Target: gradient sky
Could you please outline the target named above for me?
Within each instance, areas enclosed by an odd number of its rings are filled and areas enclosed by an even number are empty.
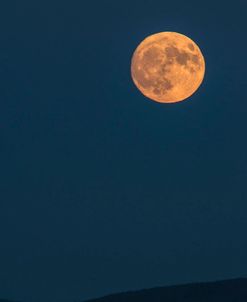
[[[83,1],[54,0],[44,1],[2,1],[0,8],[0,297],[31,302],[50,301],[77,301],[118,291],[189,282],[221,279],[247,276],[247,194],[246,189],[247,167],[247,129],[246,50],[247,4],[246,0],[222,1],[167,0]],[[206,79],[193,97],[181,103],[164,105],[150,101],[139,93],[130,79],[130,59],[135,48],[146,36],[161,31],[176,31],[191,37],[200,47],[206,59]]]

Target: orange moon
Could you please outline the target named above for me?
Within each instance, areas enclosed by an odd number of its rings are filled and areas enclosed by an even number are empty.
[[[183,101],[192,95],[199,87],[203,80],[205,72],[205,61],[201,51],[195,42],[186,36],[175,32],[162,32],[149,36],[141,42],[134,52],[131,62],[131,76],[136,86],[145,96],[154,101],[162,103],[173,103]]]

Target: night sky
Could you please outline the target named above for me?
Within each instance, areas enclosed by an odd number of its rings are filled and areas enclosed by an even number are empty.
[[[182,283],[222,279],[247,276],[247,194],[246,190],[247,168],[247,127],[246,52],[247,0],[221,1],[167,0],[83,1],[54,0],[44,1],[2,1],[0,5],[0,298],[29,301],[77,301],[119,291]],[[130,76],[130,59],[137,45],[148,35],[162,31],[175,31],[187,35],[199,45],[206,60],[206,72],[203,84],[189,100],[175,104],[161,104],[148,100],[135,87]]]

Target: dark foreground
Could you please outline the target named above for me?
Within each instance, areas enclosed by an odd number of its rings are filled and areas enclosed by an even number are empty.
[[[103,297],[98,299],[89,300],[86,302],[247,302],[247,279],[233,279],[235,280],[230,280],[206,283],[191,284],[156,288],[145,290],[130,292],[116,294]]]
[[[213,282],[205,283],[201,283],[189,284],[165,287],[160,287],[138,291],[127,292],[123,293],[115,294],[96,299],[89,300],[86,302],[247,302],[247,278],[243,278],[241,279],[237,279]],[[6,300],[0,299],[0,302],[11,302],[13,301]]]

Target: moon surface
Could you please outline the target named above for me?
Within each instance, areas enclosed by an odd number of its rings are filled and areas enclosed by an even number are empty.
[[[164,103],[173,103],[183,101],[192,95],[199,87],[203,80],[205,72],[205,61],[201,51],[195,42],[186,36],[175,32],[162,32],[149,36],[141,42],[134,52],[131,62],[131,76],[137,88],[148,98],[157,102]]]

